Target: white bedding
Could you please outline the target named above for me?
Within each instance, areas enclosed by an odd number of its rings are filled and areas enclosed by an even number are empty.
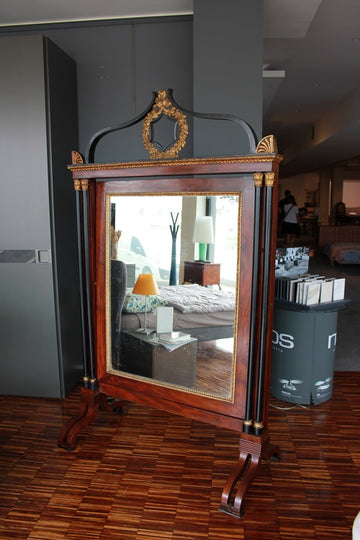
[[[160,287],[158,295],[167,300],[168,304],[174,307],[173,324],[174,330],[185,330],[191,328],[203,328],[212,327],[233,326],[234,322],[235,296],[233,293],[204,287],[195,284],[185,285]],[[144,313],[122,313],[122,330],[134,330],[144,326]],[[147,326],[150,328],[156,328],[156,310],[147,313]]]
[[[216,312],[233,311],[235,307],[235,296],[233,292],[207,288],[194,283],[189,285],[167,286],[159,288],[159,294],[163,299],[167,301],[168,305],[172,306],[182,313],[209,313]]]
[[[200,313],[182,313],[174,309],[173,322],[173,329],[177,331],[183,331],[192,328],[202,328],[228,326],[233,326],[234,322],[234,310],[230,311],[213,312],[198,314]],[[130,331],[135,330],[144,326],[144,313],[122,313],[122,330],[126,330]],[[147,313],[147,328],[156,328],[156,311]]]

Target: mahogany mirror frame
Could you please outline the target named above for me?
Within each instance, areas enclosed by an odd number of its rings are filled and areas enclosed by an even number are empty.
[[[278,458],[279,449],[271,444],[267,427],[267,415],[270,369],[277,211],[278,169],[282,158],[277,152],[276,143],[272,135],[262,139],[251,153],[240,156],[180,159],[176,156],[148,161],[109,163],[105,164],[89,162],[94,152],[91,146],[101,138],[97,133],[89,143],[86,163],[78,152],[73,152],[73,163],[69,167],[73,179],[77,204],[80,280],[79,286],[82,306],[84,364],[79,413],[64,424],[59,437],[59,446],[71,451],[75,446],[78,433],[93,421],[99,407],[111,411],[122,410],[128,402],[134,401],[172,413],[237,431],[240,435],[239,459],[230,473],[221,496],[220,510],[238,517],[242,516],[245,495],[262,459]],[[107,364],[108,284],[106,258],[108,254],[108,200],[112,194],[126,194],[141,195],[154,193],[169,194],[239,194],[240,222],[238,241],[240,245],[238,267],[234,336],[235,348],[235,364],[232,397],[227,399],[189,391],[185,388],[160,383],[140,377],[130,377],[110,369]],[[135,121],[145,118],[144,125],[148,131],[151,120],[159,114],[159,92],[150,108]],[[145,131],[146,147],[152,142]],[[183,121],[176,108],[177,120]],[[101,136],[110,131],[105,129]]]

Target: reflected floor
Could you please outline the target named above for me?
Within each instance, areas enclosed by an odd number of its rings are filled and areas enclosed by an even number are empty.
[[[205,342],[199,342],[197,354],[197,370],[196,375],[195,390],[217,395],[226,398],[230,398],[231,394],[232,365],[233,351],[233,337],[227,339],[223,339]]]
[[[198,392],[214,395],[227,399],[231,397],[233,362],[233,338],[225,338],[221,339],[208,341],[199,341],[193,352],[193,368],[184,362],[188,355],[184,356],[176,350],[172,353],[166,353],[171,355],[171,363],[166,362],[167,370],[167,376],[163,377],[164,373],[158,375],[157,380],[182,385]],[[131,367],[124,364],[124,359],[129,358],[129,356],[121,354],[121,362],[117,353],[113,352],[113,368],[120,372],[130,373],[151,378],[151,371],[152,359],[144,356],[144,351],[141,350],[142,355],[136,354],[132,356],[132,360],[137,360],[136,364],[133,363]],[[180,383],[180,380],[184,380],[184,370],[189,369],[194,369],[192,381]],[[145,368],[146,364],[150,370],[148,374]],[[138,358],[143,358],[140,362]]]

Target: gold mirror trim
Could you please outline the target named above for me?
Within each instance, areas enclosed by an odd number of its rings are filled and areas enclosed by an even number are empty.
[[[230,396],[226,397],[209,392],[198,390],[194,390],[183,386],[156,380],[151,378],[120,371],[112,367],[111,352],[111,298],[110,287],[111,273],[110,269],[111,259],[111,237],[112,233],[110,223],[110,217],[111,197],[117,196],[126,197],[132,197],[137,196],[141,197],[156,196],[205,196],[212,195],[216,196],[227,195],[235,195],[239,198],[238,202],[239,206],[237,219],[238,241],[237,257],[236,290],[234,321],[234,330],[238,325],[239,288],[238,284],[240,277],[241,243],[242,201],[242,195],[241,191],[231,191],[227,192],[219,191],[197,191],[193,192],[161,192],[149,193],[117,192],[106,194],[105,199],[105,225],[106,229],[105,240],[105,320],[106,331],[105,333],[106,351],[106,372],[121,377],[132,380],[139,380],[157,386],[169,388],[174,388],[188,394],[198,395],[224,402],[234,403],[236,376],[237,340],[234,338],[233,363]]]
[[[188,126],[186,116],[178,109],[174,106],[168,97],[165,90],[160,90],[155,100],[153,108],[147,115],[143,123],[142,136],[144,145],[150,155],[150,159],[172,158],[176,158],[181,149],[185,146],[188,133]],[[167,150],[162,151],[156,148],[150,138],[151,124],[162,116],[163,114],[176,120],[179,128],[179,134],[173,145]]]
[[[247,163],[280,163],[283,159],[281,155],[267,155],[265,154],[261,156],[254,154],[254,155],[213,158],[192,158],[176,159],[169,161],[164,160],[155,162],[149,161],[122,162],[116,163],[92,164],[81,164],[68,165],[68,170],[73,171],[106,171],[126,169],[166,166],[183,166],[206,165],[221,165],[226,164],[233,165]]]

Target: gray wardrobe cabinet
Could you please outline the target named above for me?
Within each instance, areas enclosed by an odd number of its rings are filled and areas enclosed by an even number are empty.
[[[78,147],[76,67],[74,62],[52,42],[41,36],[0,36],[0,61],[1,73],[0,98],[0,362],[0,393],[12,395],[50,397],[61,397],[66,395],[80,378],[82,354],[78,277],[74,191],[66,166],[71,158],[71,151]]]

